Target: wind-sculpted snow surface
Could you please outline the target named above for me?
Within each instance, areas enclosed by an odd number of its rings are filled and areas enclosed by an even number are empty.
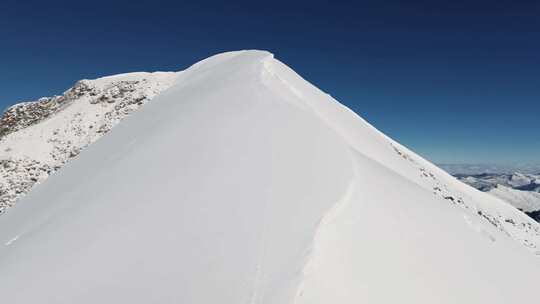
[[[524,303],[533,301],[540,260],[534,254],[539,243],[538,224],[508,204],[463,184],[395,142],[293,72],[266,51],[244,51],[216,55],[180,73],[174,85],[90,147],[68,165],[34,190],[0,219],[0,283],[2,300],[8,303],[446,303]]]

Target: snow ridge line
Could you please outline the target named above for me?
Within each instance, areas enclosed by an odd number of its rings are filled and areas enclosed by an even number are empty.
[[[356,147],[332,122],[323,114],[310,104],[304,101],[304,97],[302,93],[282,77],[279,76],[277,72],[275,72],[273,66],[276,59],[272,56],[265,57],[262,61],[262,74],[266,73],[275,79],[279,83],[291,92],[292,96],[299,102],[293,105],[300,105],[305,109],[310,111],[317,117],[340,138],[352,149],[356,152],[373,161],[378,163],[383,166],[404,177],[401,173],[394,170],[378,160],[371,157]],[[361,120],[365,122],[368,127],[380,134],[391,143],[394,143],[394,141],[371,125],[349,108],[336,101],[329,95],[321,91],[322,94],[326,94],[331,99],[339,106],[345,110],[350,112]],[[301,77],[298,74],[297,77]],[[263,78],[263,84],[264,82],[264,76]]]
[[[353,170],[353,174],[343,194],[322,216],[318,223],[313,235],[313,239],[307,254],[305,262],[301,272],[301,277],[295,294],[292,303],[296,304],[303,295],[304,289],[304,279],[313,271],[315,254],[319,251],[320,238],[322,233],[329,224],[333,222],[343,209],[350,203],[353,196],[357,190],[358,172],[358,166],[352,155],[351,150],[349,150],[349,157]]]
[[[352,175],[343,193],[339,199],[333,203],[329,209],[323,213],[313,232],[311,244],[307,249],[305,260],[300,273],[300,278],[297,284],[296,291],[291,300],[293,304],[298,302],[303,293],[304,279],[312,272],[314,258],[318,250],[320,235],[327,225],[333,221],[343,208],[349,204],[356,190],[356,186],[359,172],[357,164],[353,156],[353,152],[364,154],[360,151],[358,151],[352,147],[347,140],[331,123],[323,114],[318,112],[313,106],[305,102],[305,97],[299,90],[289,83],[275,71],[273,70],[274,58],[273,53],[262,59],[260,63],[262,67],[260,76],[263,84],[271,90],[273,90],[271,86],[266,83],[265,79],[265,75],[270,76],[270,79],[276,81],[290,92],[295,102],[290,105],[299,107],[305,111],[309,111],[315,116],[323,121],[324,123],[337,137],[342,138],[349,148],[348,155],[353,169]],[[250,304],[254,304],[258,302],[250,302]]]
[[[341,127],[335,123],[325,115],[324,111],[319,110],[317,106],[312,104],[309,99],[310,97],[303,94],[293,83],[288,82],[289,75],[294,82],[298,78],[302,80],[304,79],[284,65],[283,69],[280,62],[271,55],[261,59],[261,74],[262,82],[269,87],[273,87],[268,82],[278,85],[281,90],[274,90],[276,94],[283,94],[283,92],[289,92],[288,97],[292,105],[311,112],[322,121],[353,150],[404,178],[429,191],[433,189],[415,179],[411,179],[401,171],[395,169],[363,152],[346,133],[343,133]],[[398,147],[403,153],[414,156],[409,159],[418,170],[429,170],[443,183],[444,187],[451,186],[450,198],[465,196],[469,197],[471,194],[460,190],[460,183],[443,170],[423,158],[404,146],[398,143],[385,134],[374,127],[359,116],[347,107],[334,100],[330,95],[326,94],[328,97],[328,102],[334,102],[342,109],[349,112],[389,143],[389,146]],[[524,225],[522,230],[513,229],[515,225],[503,220],[500,224],[512,228],[509,236],[529,249],[537,247],[536,242],[530,243],[529,239],[531,236],[534,240],[538,240],[538,224],[533,220],[523,220]],[[503,217],[500,213],[495,211],[501,207],[488,208],[482,205],[477,215],[485,219],[482,215],[493,214],[496,218]],[[508,206],[512,208],[510,204],[498,198],[490,197],[491,200],[497,199],[500,204]],[[530,234],[528,231],[522,232],[523,229],[535,230]],[[490,225],[494,225],[493,221],[488,220]],[[321,95],[325,93],[316,88]],[[536,250],[534,253],[538,255],[540,251]],[[508,234],[509,232],[505,230],[501,232]],[[495,225],[499,230],[502,226]],[[467,208],[474,207],[467,204]],[[514,216],[511,220],[516,220]]]

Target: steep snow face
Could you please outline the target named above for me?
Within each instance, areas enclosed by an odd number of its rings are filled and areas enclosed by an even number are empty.
[[[7,109],[0,121],[0,214],[6,208],[14,204],[16,200],[28,192],[34,184],[44,181],[48,176],[59,169],[70,159],[78,155],[80,151],[106,133],[121,120],[158,94],[172,85],[177,75],[176,73],[157,72],[155,73],[132,73],[100,78],[95,80],[82,80],[62,95],[18,104]]]
[[[534,253],[539,243],[538,224],[505,202],[465,185],[390,139],[324,93],[315,88],[267,52],[247,51],[221,54],[205,60],[179,74],[174,85],[82,153],[77,159],[39,186],[0,219],[0,285],[3,300],[10,303],[312,303],[501,303],[532,301],[540,263]]]
[[[268,74],[273,75],[277,84],[281,86],[279,92],[291,92],[296,98],[296,103],[301,105],[325,122],[330,127],[354,150],[379,163],[433,194],[437,199],[441,199],[452,205],[463,209],[468,213],[473,213],[488,222],[503,233],[515,239],[536,253],[540,255],[540,226],[526,215],[519,212],[512,206],[495,197],[486,194],[464,184],[447,173],[386,136],[328,95],[323,93],[300,77],[286,66],[278,61],[267,62],[266,67]]]

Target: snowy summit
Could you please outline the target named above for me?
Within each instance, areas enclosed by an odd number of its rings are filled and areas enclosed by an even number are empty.
[[[3,122],[0,143],[4,163],[3,200],[9,208],[0,218],[0,294],[4,303],[260,303],[374,303],[532,303],[540,269],[540,225],[522,212],[498,198],[464,184],[385,135],[325,93],[313,86],[265,51],[237,51],[212,56],[179,73],[129,74],[81,82],[63,96],[18,106],[33,109],[11,109],[9,122]],[[128,115],[110,132],[106,132]]]

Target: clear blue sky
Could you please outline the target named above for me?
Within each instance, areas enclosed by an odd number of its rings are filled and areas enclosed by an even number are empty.
[[[491,163],[540,162],[540,2],[504,1],[285,1],[244,2],[232,1],[64,1],[25,1],[1,0],[0,5],[0,106],[5,107],[18,101],[61,93],[79,79],[132,71],[180,70],[199,60],[218,52],[242,49],[267,49],[310,81],[348,106],[386,133],[435,162],[456,163]]]

